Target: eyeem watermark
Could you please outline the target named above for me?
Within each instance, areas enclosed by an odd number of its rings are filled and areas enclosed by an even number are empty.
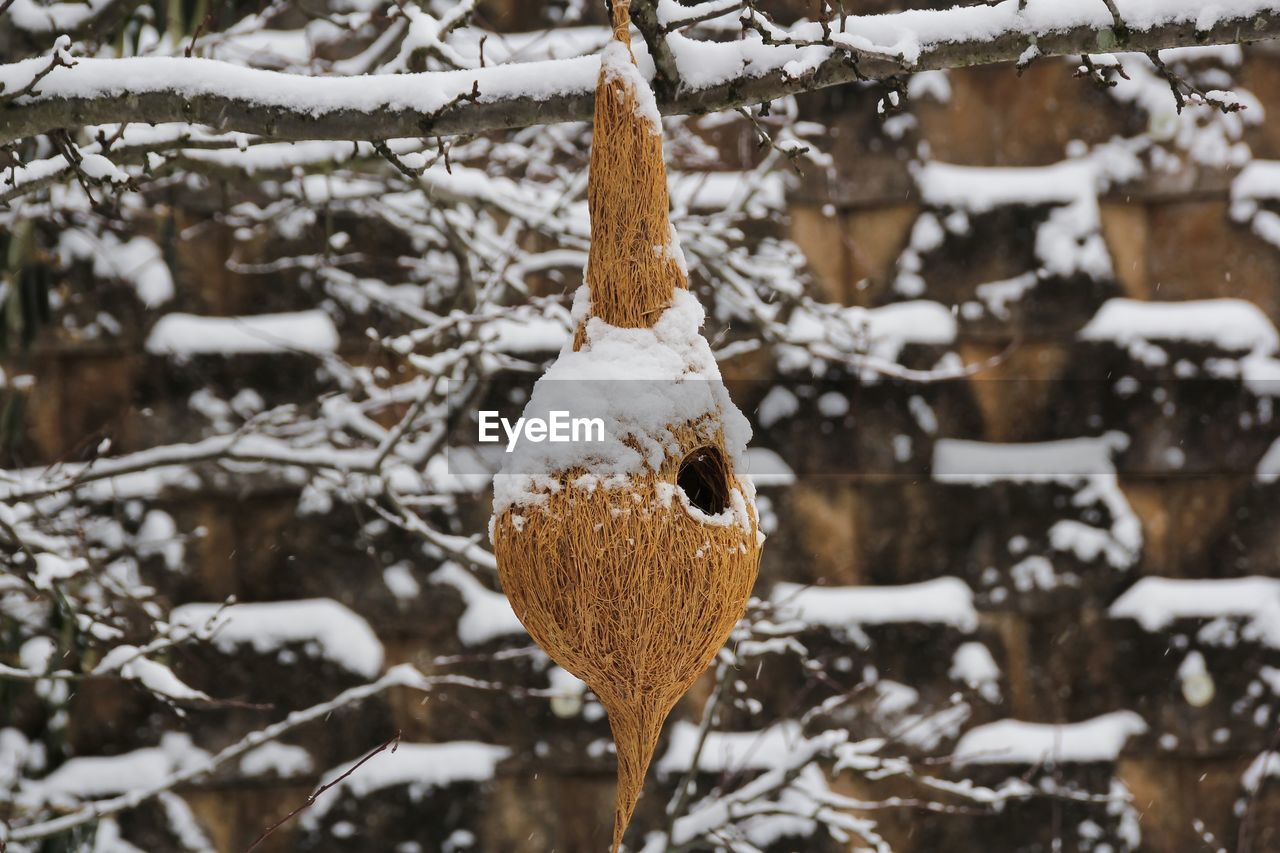
[[[520,417],[513,422],[495,410],[481,410],[478,414],[478,440],[482,443],[496,443],[504,440],[498,430],[505,434],[506,452],[511,452],[522,438],[534,443],[602,442],[605,438],[605,426],[602,418],[572,417],[568,410],[551,410],[546,418],[534,417],[530,418]]]
[[[754,477],[778,476],[777,482],[816,478],[903,478],[959,488],[989,482],[1022,479],[1044,484],[1106,476],[1227,475],[1251,478],[1264,475],[1259,462],[1280,437],[1280,379],[1243,381],[1237,374],[1179,376],[1172,363],[1148,379],[1120,381],[1094,376],[1056,380],[970,377],[918,387],[867,381],[861,374],[821,376],[735,377],[730,396],[757,429],[757,439],[742,468]],[[680,423],[680,412],[700,411],[713,382],[689,379],[547,379],[528,374],[515,374],[489,385],[448,384],[446,473],[463,477],[545,473],[547,466],[616,451],[639,422],[618,418],[619,403],[640,411],[644,423]],[[1072,440],[1004,444],[973,440],[975,393],[998,401],[1051,400],[1059,435],[1071,434]],[[1195,448],[1168,448],[1169,431],[1194,429],[1206,412],[1213,414],[1212,428]],[[1107,412],[1126,412],[1127,450],[1113,444],[1099,427]],[[672,417],[658,421],[649,415],[670,411]],[[530,404],[537,383],[537,403]]]

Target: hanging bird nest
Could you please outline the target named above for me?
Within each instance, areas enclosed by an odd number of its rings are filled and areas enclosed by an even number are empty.
[[[626,2],[614,0],[614,39],[603,53],[595,109],[589,192],[592,238],[586,285],[575,301],[576,337],[536,386],[525,413],[536,416],[565,403],[564,389],[597,379],[574,399],[605,421],[605,441],[586,445],[527,444],[517,447],[496,479],[491,533],[503,587],[518,617],[550,658],[590,686],[607,710],[617,749],[618,777],[613,847],[617,852],[636,803],[665,718],[718,652],[743,613],[757,573],[761,541],[751,482],[737,474],[751,429],[723,388],[711,349],[699,333],[704,312],[688,289],[684,260],[670,224],[660,122],[652,93],[633,62]]]

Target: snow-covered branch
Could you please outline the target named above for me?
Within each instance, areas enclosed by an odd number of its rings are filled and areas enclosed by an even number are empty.
[[[501,686],[461,676],[443,675],[426,676],[407,663],[392,668],[375,681],[346,690],[332,699],[289,714],[283,720],[248,734],[210,757],[169,775],[154,784],[132,790],[118,796],[89,803],[71,813],[28,825],[14,827],[9,831],[7,840],[13,842],[32,841],[50,837],[118,813],[132,809],[149,800],[184,784],[202,779],[229,762],[307,723],[324,718],[340,709],[367,699],[395,687],[402,687],[425,692],[444,686],[459,686],[482,689],[506,689]]]
[[[36,91],[10,105],[0,134],[0,144],[61,128],[117,122],[186,122],[280,139],[368,140],[462,134],[585,119],[590,115],[598,63],[594,55],[466,69],[368,77],[312,76],[248,68],[222,60],[161,57],[79,60],[74,68],[58,68],[42,80]],[[1019,0],[997,4],[846,18],[842,24],[802,24],[782,34],[753,32],[740,41],[710,42],[675,31],[665,37],[680,78],[659,104],[665,114],[705,113],[758,103],[854,80],[980,64],[1015,61],[1033,45],[1042,56],[1160,50],[1175,47],[1253,42],[1280,36],[1280,4],[1274,0],[1241,0],[1212,7],[1216,14],[1207,15],[1200,3],[1117,4],[1128,29],[1118,34],[1107,5],[1033,0],[1021,10]],[[43,60],[32,59],[0,67],[0,81],[7,91],[23,90],[43,67]]]

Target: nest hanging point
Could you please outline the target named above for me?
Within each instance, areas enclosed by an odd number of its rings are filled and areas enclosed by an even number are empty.
[[[614,2],[614,40],[604,49],[595,102],[588,197],[593,234],[586,274],[593,314],[614,326],[631,327],[649,326],[670,305],[673,288],[687,288],[687,278],[676,251],[669,219],[669,199],[663,154],[660,118],[652,92],[637,69],[630,46],[628,2]]]

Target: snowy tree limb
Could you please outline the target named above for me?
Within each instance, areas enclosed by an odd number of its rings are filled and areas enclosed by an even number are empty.
[[[506,686],[462,676],[446,675],[425,676],[409,664],[401,664],[390,669],[376,681],[348,689],[330,700],[290,714],[278,722],[247,735],[204,761],[172,774],[149,786],[136,789],[112,798],[95,801],[67,814],[37,823],[13,828],[6,839],[13,842],[33,841],[53,836],[112,815],[127,811],[165,792],[206,777],[225,764],[307,723],[327,717],[335,711],[396,687],[428,692],[440,686],[458,686],[489,690],[507,690]]]
[[[247,68],[214,60],[162,58],[82,59],[74,69],[58,69],[42,81],[37,93],[10,104],[0,125],[0,144],[61,128],[117,122],[189,122],[281,139],[362,140],[461,134],[585,119],[591,115],[597,60],[589,56],[468,70],[368,77],[311,77]],[[996,7],[973,6],[941,11],[849,18],[845,33],[801,33],[788,42],[763,43],[759,38],[724,43],[698,42],[676,32],[667,36],[682,73],[674,93],[659,99],[667,115],[713,112],[857,80],[928,70],[1014,61],[1033,43],[1042,55],[1095,54],[1262,41],[1280,37],[1280,0],[1242,1],[1209,23],[1192,4],[1126,21],[1126,31],[1118,35],[1106,5],[1083,11],[1074,4],[1059,4],[1036,16],[1022,16],[1013,0]],[[29,60],[0,67],[0,80],[10,92],[25,86],[39,67]],[[1004,27],[992,30],[991,13],[1003,14]]]

